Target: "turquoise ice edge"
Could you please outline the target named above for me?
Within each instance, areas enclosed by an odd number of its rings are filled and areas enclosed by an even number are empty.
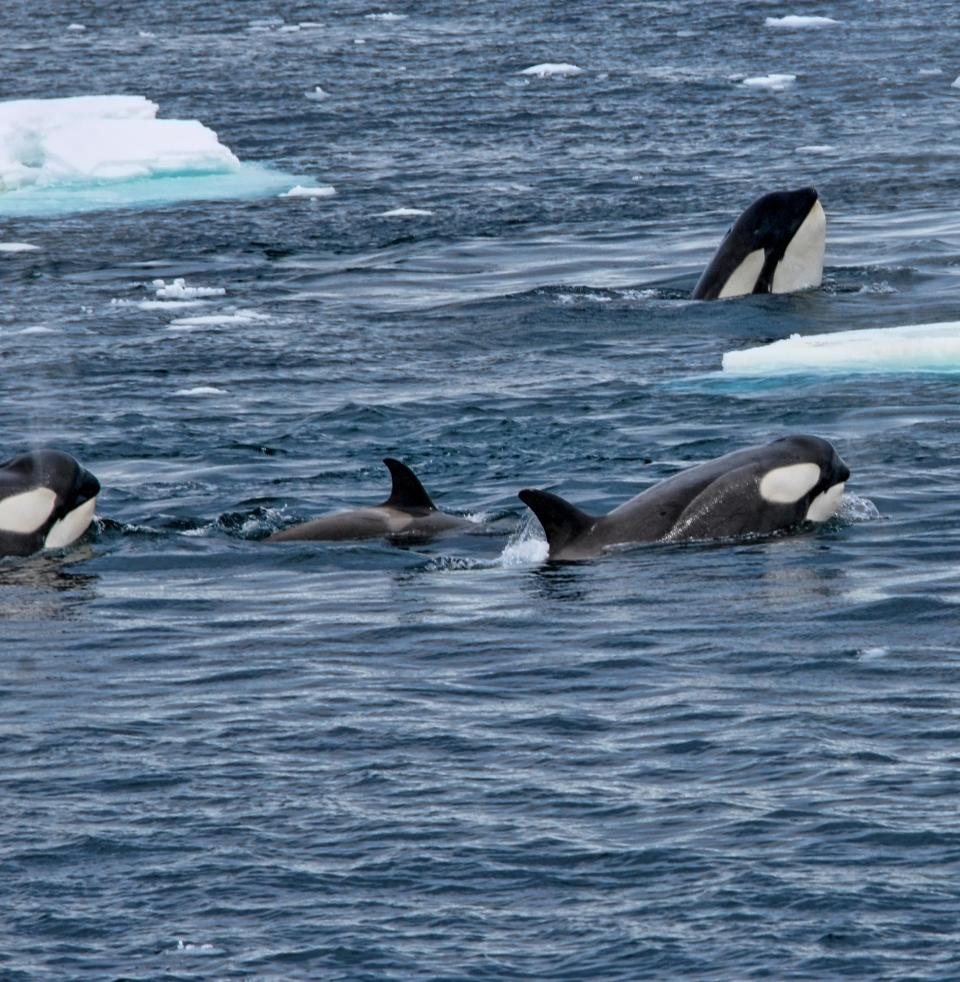
[[[125,181],[33,186],[0,193],[0,216],[17,217],[57,217],[80,213],[118,209],[148,208],[191,201],[230,200],[248,200],[279,194],[304,181],[305,177],[285,173],[260,164],[247,163],[235,171],[202,174],[198,173],[168,174]]]

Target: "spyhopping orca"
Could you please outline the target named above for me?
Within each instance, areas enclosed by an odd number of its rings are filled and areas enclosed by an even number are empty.
[[[798,190],[772,192],[757,199],[744,211],[727,233],[694,289],[692,298],[705,300],[759,293],[786,293],[817,286],[821,284],[825,244],[826,218],[816,190],[812,186]]]
[[[383,462],[390,471],[392,479],[391,494],[382,504],[333,513],[275,533],[264,541],[271,542],[297,540],[339,540],[373,538],[387,536],[430,536],[446,530],[472,525],[468,520],[439,511],[419,480],[411,469],[398,460],[386,457]]]
[[[92,521],[100,488],[99,481],[71,456],[60,451],[45,449],[17,456],[0,465],[0,555],[26,556],[43,548],[56,548],[69,545],[84,533]]]
[[[656,541],[672,542],[695,539],[724,538],[751,533],[769,533],[793,526],[802,521],[824,522],[836,512],[850,471],[829,442],[813,436],[790,435],[764,445],[743,449],[696,466],[656,484],[602,517],[589,515],[552,493],[526,488],[518,496],[533,510],[547,534],[550,559],[574,560],[594,557],[612,545]]]

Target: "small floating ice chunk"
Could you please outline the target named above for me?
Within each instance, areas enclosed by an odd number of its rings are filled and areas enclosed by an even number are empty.
[[[583,69],[575,65],[568,63],[541,63],[522,70],[519,74],[543,79],[557,77],[573,77],[583,73]]]
[[[799,154],[822,155],[828,155],[836,152],[836,147],[832,145],[804,145],[796,148],[795,152]]]
[[[223,287],[188,287],[184,278],[176,278],[168,284],[162,279],[154,279],[151,284],[155,289],[157,298],[169,300],[191,300],[204,297],[223,296],[227,292]]]
[[[176,953],[195,955],[208,955],[221,954],[222,950],[209,943],[201,943],[185,942],[181,939],[177,939]]]
[[[758,76],[745,78],[741,84],[748,87],[763,88],[777,91],[784,89],[796,80],[796,75],[784,73],[780,74],[776,73],[772,73],[764,76]]]
[[[191,388],[179,389],[174,392],[174,395],[188,397],[197,397],[219,395],[223,395],[227,394],[226,390],[221,389],[213,386],[198,386]]]
[[[918,69],[918,75],[922,77],[927,77],[940,76],[944,74],[943,68],[932,68]]]
[[[336,189],[332,186],[321,186],[309,187],[297,185],[286,192],[280,194],[279,198],[324,198],[331,197],[336,195]]]
[[[0,242],[0,253],[5,253],[9,254],[34,251],[38,251],[40,247],[33,244],[21,242]]]
[[[781,17],[767,17],[764,24],[769,27],[779,27],[791,29],[800,28],[817,28],[840,23],[839,21],[827,16],[803,15],[789,15]]]
[[[960,322],[940,322],[889,328],[856,330],[806,336],[795,334],[788,338],[763,346],[724,353],[721,367],[725,373],[760,376],[817,371],[872,372],[919,371],[960,371]]]
[[[407,207],[400,207],[380,213],[379,217],[394,218],[425,216],[430,216],[434,214],[432,211],[426,209]]]
[[[372,13],[365,15],[365,19],[372,20],[389,22],[394,21],[406,20],[408,15],[391,12],[384,12],[382,13]]]
[[[73,32],[83,32],[86,30],[86,26],[82,24],[78,23],[72,23],[68,25],[67,30]]]
[[[56,333],[53,328],[43,325],[34,325],[22,329],[15,333],[22,335],[35,335]]]
[[[329,94],[319,85],[313,89],[304,93],[305,98],[312,101],[321,101],[327,98]]]
[[[958,76],[951,85],[952,88],[960,88],[960,76]]]
[[[240,309],[235,311],[206,315],[201,315],[175,319],[168,324],[169,329],[186,331],[200,329],[206,327],[239,325],[271,320],[270,316],[247,309]]]

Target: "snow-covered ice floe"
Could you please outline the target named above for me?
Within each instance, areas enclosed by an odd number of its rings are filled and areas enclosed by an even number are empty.
[[[744,78],[741,84],[748,87],[759,88],[764,88],[774,90],[781,90],[793,83],[796,79],[796,75],[784,73],[779,74],[774,73],[767,75]]]
[[[817,28],[837,24],[841,22],[827,16],[801,15],[788,15],[781,17],[766,17],[765,26],[793,29],[800,28]]]
[[[579,75],[583,73],[584,70],[575,65],[567,63],[543,63],[532,66],[521,71],[519,74],[541,78],[564,77],[571,77]]]
[[[106,208],[154,205],[173,201],[261,196],[290,185],[291,177],[258,164],[243,164],[218,138],[214,131],[196,120],[157,119],[158,105],[142,96],[109,95],[48,99],[31,99],[0,102],[0,215],[51,215]]]
[[[795,335],[768,345],[724,353],[722,361],[723,372],[732,374],[758,376],[793,373],[840,372],[960,371],[960,321],[830,333],[807,336]]]

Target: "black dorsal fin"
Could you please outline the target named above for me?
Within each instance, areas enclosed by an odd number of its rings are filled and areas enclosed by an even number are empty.
[[[596,522],[595,518],[582,511],[555,494],[537,489],[525,489],[520,491],[518,496],[536,515],[544,529],[550,549],[550,555],[553,556],[566,547],[579,536],[588,531]]]
[[[399,460],[392,458],[385,458],[383,462],[390,471],[392,478],[392,487],[390,496],[382,505],[405,509],[421,509],[436,510],[436,506],[413,471]]]

